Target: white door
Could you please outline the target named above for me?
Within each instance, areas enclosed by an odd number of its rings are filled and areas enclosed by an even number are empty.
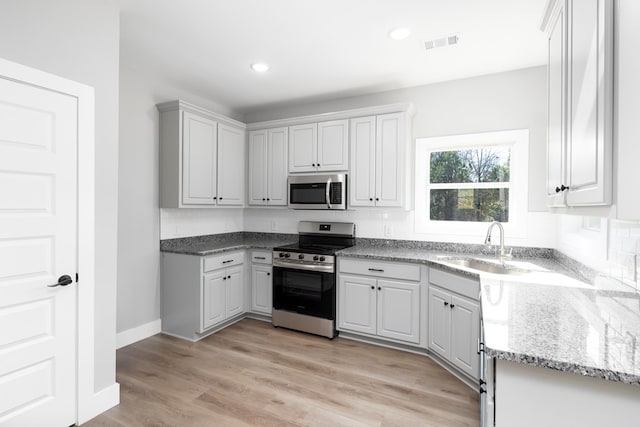
[[[268,134],[268,142],[267,151],[268,155],[267,168],[267,201],[269,205],[276,206],[286,206],[288,201],[287,192],[287,161],[288,139],[288,129],[285,127],[281,128],[269,129]]]
[[[351,138],[350,142],[351,146],[350,153],[350,172],[349,181],[350,195],[350,206],[374,206],[375,186],[375,149],[376,117],[364,117],[351,120],[350,129]]]
[[[272,279],[271,275],[272,271],[272,266],[268,265],[254,265],[252,268],[252,311],[267,314],[272,314]]]
[[[229,318],[244,312],[244,266],[237,267],[226,269],[226,318]]]
[[[40,425],[67,426],[76,423],[76,312],[77,285],[47,287],[58,282],[60,276],[69,275],[74,281],[77,268],[77,105],[76,98],[56,92],[0,78],[0,426],[36,426]]]
[[[479,368],[480,358],[477,351],[478,347],[479,323],[480,312],[478,303],[465,300],[452,295],[450,307],[451,311],[451,350],[450,355],[452,363],[465,372],[475,378],[479,378]]]
[[[349,120],[338,120],[318,123],[318,143],[317,164],[318,170],[325,171],[344,171],[348,169],[349,139]]]
[[[376,279],[356,276],[344,275],[340,275],[339,282],[338,315],[338,323],[340,329],[357,331],[372,334],[376,334]]]
[[[241,129],[235,128],[227,125],[219,124],[218,129],[218,186],[217,197],[218,205],[224,205],[241,206],[244,204],[245,176],[245,132]]]
[[[317,170],[317,123],[298,125],[289,127],[289,172],[308,172]]]
[[[188,112],[183,112],[182,182],[182,202],[186,205],[192,204],[199,205],[215,205],[217,197],[216,191],[217,177],[216,173],[217,139],[217,123],[208,119]]]
[[[414,343],[419,343],[420,333],[419,335],[420,316],[419,309],[420,295],[420,287],[419,283],[412,283],[396,281],[382,280],[378,280],[378,296],[377,327],[378,335]]]
[[[225,320],[226,312],[226,271],[219,270],[212,273],[204,275],[203,280],[203,300],[202,331],[212,326]]]
[[[405,172],[404,156],[405,156],[404,114],[400,113],[395,113],[377,116],[376,149],[376,193],[375,198],[376,206],[399,207],[403,205],[403,197],[402,192],[404,184],[403,175]]]
[[[451,310],[449,306],[451,295],[447,293],[434,288],[429,288],[429,295],[428,321],[429,329],[429,349],[437,353],[448,360],[450,356],[451,322]]]
[[[249,131],[249,196],[248,205],[266,205],[267,184],[264,180],[267,175],[267,130]]]

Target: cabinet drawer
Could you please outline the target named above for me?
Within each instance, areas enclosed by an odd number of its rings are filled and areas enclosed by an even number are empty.
[[[212,256],[204,258],[203,265],[203,272],[207,272],[240,264],[244,263],[244,259],[245,255],[244,251],[238,251],[236,252],[230,252],[219,255]]]
[[[268,264],[272,264],[272,252],[270,251],[252,251],[251,254],[251,261],[254,263]]]
[[[465,296],[473,300],[478,301],[479,299],[480,286],[479,281],[459,275],[451,273],[435,268],[429,268],[429,282],[440,287]]]
[[[414,281],[420,281],[420,268],[419,264],[400,263],[371,260],[341,259],[339,269],[340,273],[348,273],[362,275],[366,275],[385,278],[391,278]]]

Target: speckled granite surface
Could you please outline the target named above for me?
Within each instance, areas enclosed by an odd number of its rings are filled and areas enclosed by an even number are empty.
[[[274,247],[296,242],[299,237],[295,234],[260,233],[252,232],[238,232],[234,233],[229,233],[162,240],[160,242],[160,251],[165,252],[202,256],[244,249],[263,249],[270,250]]]
[[[485,332],[485,347],[488,355],[506,360],[640,386],[640,295],[628,287],[607,279],[596,280],[595,284],[588,284],[567,278],[559,278],[551,284],[525,283],[514,280],[501,280],[482,278],[482,314]]]

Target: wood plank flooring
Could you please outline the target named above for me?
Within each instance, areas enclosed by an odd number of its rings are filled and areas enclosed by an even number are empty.
[[[479,400],[477,394],[427,357],[357,342],[339,337],[333,340],[274,327],[268,323],[246,319],[198,342],[194,343],[159,334],[117,351],[117,380],[121,386],[121,404],[83,425],[92,427],[101,426],[377,426],[479,426]]]

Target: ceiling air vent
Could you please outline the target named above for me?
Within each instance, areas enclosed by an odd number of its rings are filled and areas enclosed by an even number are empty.
[[[452,34],[443,36],[440,36],[430,40],[424,42],[426,50],[430,50],[434,49],[453,45],[457,45],[459,42],[459,36],[456,32],[456,34]]]

